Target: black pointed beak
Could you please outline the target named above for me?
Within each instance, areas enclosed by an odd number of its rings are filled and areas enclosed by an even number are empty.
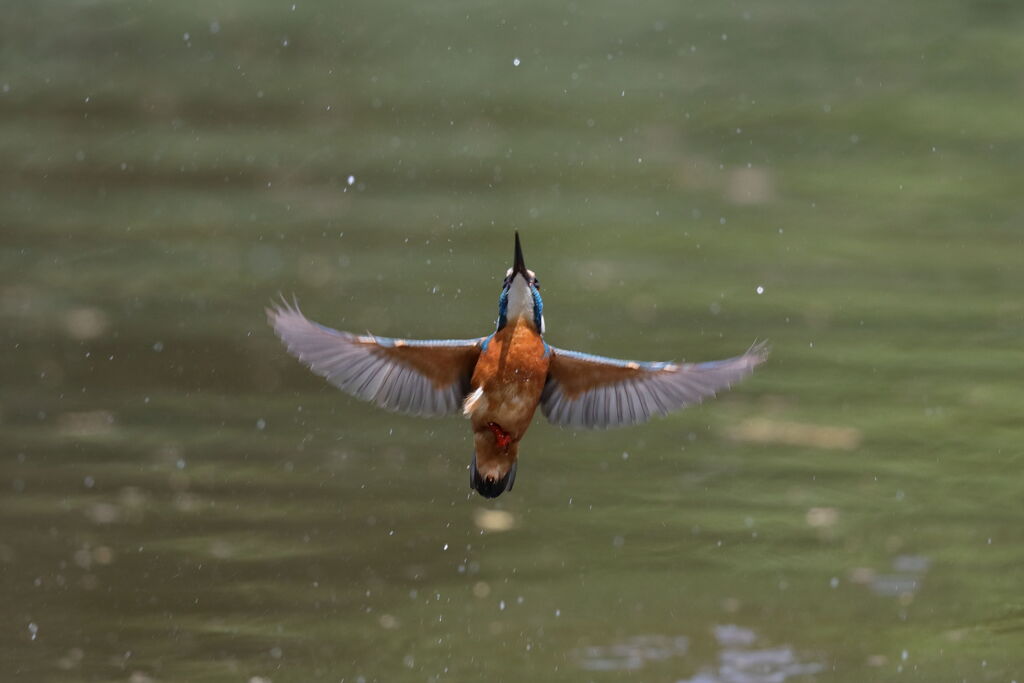
[[[524,276],[524,278],[529,278],[526,267],[521,247],[520,239],[517,230],[515,236],[515,252],[513,270],[513,276],[518,273]]]

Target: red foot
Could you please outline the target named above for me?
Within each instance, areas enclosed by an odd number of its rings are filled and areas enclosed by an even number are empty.
[[[512,441],[511,435],[494,422],[490,422],[486,425],[492,432],[494,434],[496,442],[499,448],[506,449],[508,448]]]

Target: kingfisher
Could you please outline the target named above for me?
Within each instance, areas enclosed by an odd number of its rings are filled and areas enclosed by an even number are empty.
[[[470,420],[474,436],[474,453],[469,467],[471,488],[490,499],[514,488],[520,444],[538,407],[552,424],[570,428],[608,428],[642,423],[657,415],[662,416],[713,395],[745,377],[767,358],[767,344],[757,342],[743,354],[724,360],[698,363],[648,362],[615,359],[551,346],[544,340],[545,324],[539,279],[525,264],[519,236],[516,231],[513,266],[507,270],[499,297],[496,329],[491,335],[471,339],[413,340],[354,334],[325,327],[304,317],[295,300],[275,302],[267,310],[268,321],[289,352],[342,391],[391,411],[420,416],[441,416],[460,412]]]

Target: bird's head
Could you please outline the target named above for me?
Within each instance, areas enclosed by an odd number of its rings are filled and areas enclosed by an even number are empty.
[[[540,293],[539,281],[534,272],[526,268],[518,232],[515,232],[515,253],[513,266],[507,270],[499,300],[499,315],[497,329],[502,329],[510,321],[521,318],[533,324],[539,333],[544,334],[543,302]]]

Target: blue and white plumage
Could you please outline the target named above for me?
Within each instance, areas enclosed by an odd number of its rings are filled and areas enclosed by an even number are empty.
[[[526,319],[532,321],[537,331],[542,335],[546,332],[543,314],[543,301],[539,292],[539,286],[533,271],[528,270],[524,273],[514,273],[509,269],[502,292],[499,298],[499,313],[497,329],[501,329],[507,325],[509,320],[520,319]]]

